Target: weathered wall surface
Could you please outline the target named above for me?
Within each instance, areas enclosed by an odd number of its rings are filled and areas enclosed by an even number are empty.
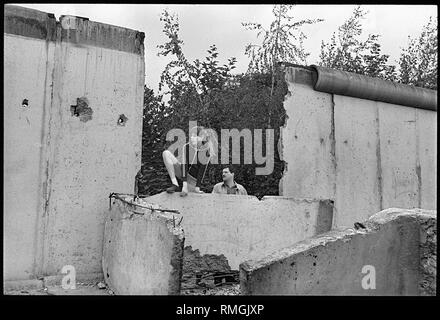
[[[335,203],[337,201],[337,216],[334,221],[336,226],[341,225],[351,227],[355,221],[362,221],[372,213],[380,211],[382,191],[380,186],[379,155],[378,121],[377,108],[372,101],[340,96],[334,96],[335,146],[336,164],[336,184]]]
[[[287,116],[286,126],[282,129],[280,155],[281,159],[285,161],[287,166],[280,184],[280,194],[287,197],[308,198],[317,195],[324,199],[334,199],[335,189],[334,163],[332,158],[334,154],[332,113],[333,115],[332,95],[326,93],[316,92],[309,94],[309,88],[306,84],[296,83],[292,73],[286,72],[286,78],[289,92],[284,103]]]
[[[41,177],[45,171],[40,167],[45,129],[44,122],[50,99],[50,86],[52,82],[53,54],[55,45],[42,40],[21,37],[5,34],[4,39],[4,121],[4,149],[3,153],[4,165],[4,189],[3,194],[4,226],[3,230],[4,240],[4,277],[14,279],[27,279],[32,276],[35,256],[38,214],[41,210],[42,203],[41,196],[44,188],[41,184]],[[28,99],[28,107],[21,107],[24,99]]]
[[[101,272],[101,260],[105,213],[108,209],[108,194],[113,191],[133,192],[135,175],[140,166],[144,75],[143,34],[135,31],[93,22],[83,18],[63,16],[58,23],[51,14],[13,6],[5,6],[5,13],[5,106],[5,148],[4,153],[5,195],[4,280],[18,280],[58,274],[64,265],[73,265],[78,275]],[[22,107],[23,99],[28,99],[28,107]],[[120,115],[129,119],[120,123]]]
[[[351,227],[354,222],[364,220],[373,212],[392,207],[436,209],[436,178],[437,112],[315,91],[311,71],[300,68],[287,68],[286,77],[290,91],[285,101],[285,107],[288,117],[286,125],[282,130],[282,158],[288,164],[280,185],[281,194],[290,197],[322,197],[334,200],[335,204],[334,227],[346,226]]]
[[[107,215],[105,225],[104,247],[102,265],[105,281],[116,294],[165,295],[180,293],[180,286],[182,267],[184,243],[184,234],[181,226],[173,226],[173,215],[155,212],[139,207],[135,207],[116,199]]]
[[[261,201],[253,196],[247,196],[212,194],[190,194],[183,198],[176,194],[168,194],[164,192],[144,199],[148,202],[157,204],[165,208],[179,210],[183,219],[181,224],[185,232],[185,246],[191,246],[193,250],[198,249],[201,255],[208,254],[225,255],[232,270],[238,270],[239,265],[242,261],[259,257],[279,248],[287,246],[311,236],[330,230],[333,211],[332,205],[327,201],[295,199],[274,196],[264,197]]]
[[[365,223],[366,229],[347,229],[340,231],[334,230],[303,241],[256,261],[247,261],[240,265],[241,292],[246,295],[270,294],[307,295],[408,295],[435,294],[435,275],[436,259],[436,242],[432,241],[436,232],[436,211],[418,210],[388,209],[374,215]],[[367,275],[372,276],[372,272],[363,270],[366,265],[375,267],[375,288],[366,290],[362,287],[363,278]],[[431,236],[427,237],[427,231]]]
[[[54,105],[60,106],[62,112],[54,113],[50,123],[52,131],[51,137],[50,200],[47,211],[49,216],[56,217],[47,221],[44,269],[46,273],[53,273],[60,269],[67,261],[75,266],[78,273],[101,271],[101,262],[104,216],[107,209],[107,196],[111,191],[130,192],[134,189],[134,178],[140,166],[142,118],[142,104],[144,77],[143,56],[124,51],[86,45],[73,45],[68,42],[61,42],[55,74],[58,80],[54,85]],[[91,120],[83,121],[70,113],[70,105],[76,105],[79,97],[86,97],[93,112]],[[70,25],[62,29],[62,32],[76,30],[74,23],[83,22],[79,19],[69,19]],[[128,118],[123,125],[119,125],[118,120],[121,114]],[[85,31],[94,29],[94,23],[89,22],[88,27],[84,26]]]

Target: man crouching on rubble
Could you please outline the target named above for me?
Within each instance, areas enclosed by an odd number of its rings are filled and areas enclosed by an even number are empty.
[[[217,183],[213,188],[212,193],[228,194],[243,195],[247,195],[247,192],[245,188],[241,185],[235,182],[234,177],[234,172],[229,167],[225,167],[224,169],[223,167],[222,174],[223,182]]]

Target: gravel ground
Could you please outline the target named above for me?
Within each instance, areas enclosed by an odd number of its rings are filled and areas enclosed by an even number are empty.
[[[235,284],[231,285],[225,285],[215,288],[203,288],[189,289],[181,290],[181,295],[240,295],[240,289],[239,284]]]
[[[82,284],[77,284],[76,289],[72,290],[67,290],[63,289],[59,286],[52,286],[42,289],[9,290],[4,292],[5,295],[114,295],[112,291],[107,288],[97,284],[84,284],[80,283]],[[240,289],[239,284],[232,284],[230,285],[224,285],[219,287],[213,288],[204,288],[184,289],[181,291],[181,295],[240,295]]]
[[[10,290],[4,291],[4,295],[113,295],[113,292],[107,288],[101,283],[93,283],[89,284],[83,283],[76,283],[76,289],[64,289],[60,286],[49,286],[45,288],[41,289],[30,289],[14,290]]]

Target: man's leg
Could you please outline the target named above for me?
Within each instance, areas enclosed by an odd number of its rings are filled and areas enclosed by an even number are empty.
[[[182,191],[180,195],[183,196],[185,196],[189,193],[187,192],[203,193],[203,191],[200,191],[200,188],[196,187],[197,179],[188,174],[187,179],[187,181],[183,182],[183,184]]]
[[[172,192],[176,191],[179,187],[179,186],[176,175],[181,175],[181,172],[176,172],[176,168],[179,168],[180,164],[176,157],[168,150],[164,150],[162,154],[163,156],[163,160],[168,172],[170,178],[173,185],[169,188],[168,187],[167,192]]]

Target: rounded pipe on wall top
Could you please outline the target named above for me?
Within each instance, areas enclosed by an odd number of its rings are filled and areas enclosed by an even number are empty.
[[[429,89],[407,85],[362,75],[350,72],[342,71],[314,65],[310,65],[316,71],[313,75],[314,81],[314,90],[329,93],[377,101],[417,108],[432,110],[437,112],[437,91]]]

